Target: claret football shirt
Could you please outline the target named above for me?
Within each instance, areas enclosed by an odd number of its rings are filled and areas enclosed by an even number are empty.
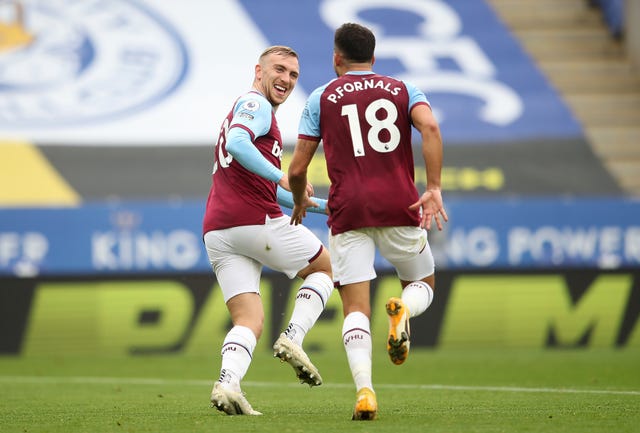
[[[365,227],[400,226],[419,226],[419,210],[411,211],[407,208],[420,198],[414,182],[414,166],[412,146],[412,128],[410,110],[418,104],[430,105],[424,93],[411,84],[389,77],[369,72],[360,71],[348,73],[318,88],[309,96],[302,115],[298,131],[298,138],[322,141],[331,185],[328,200],[330,214],[327,222],[333,235],[350,230]]]
[[[223,229],[236,226],[264,224],[266,215],[273,218],[284,215],[277,201],[277,184],[246,169],[225,150],[228,133],[233,128],[242,128],[250,134],[252,142],[264,157],[279,169],[281,168],[282,138],[272,106],[260,92],[252,91],[240,97],[235,103],[221,126],[219,137],[214,149],[215,153],[211,187],[207,202],[203,225],[203,233],[213,230]]]

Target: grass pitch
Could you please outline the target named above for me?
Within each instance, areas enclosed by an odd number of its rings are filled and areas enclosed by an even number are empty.
[[[200,358],[181,356],[144,356],[111,358],[83,357],[30,358],[0,357],[0,432],[36,432],[204,432],[265,433],[324,432],[448,432],[581,432],[640,432],[640,349],[559,351],[490,349],[480,350],[414,350],[403,366],[393,366],[384,352],[374,352],[374,379],[379,405],[379,418],[374,421],[351,422],[355,393],[344,353],[310,353],[323,376],[324,385],[312,389],[296,382],[292,368],[282,365],[268,353],[257,353],[242,387],[254,408],[264,413],[261,417],[227,416],[209,407],[209,393],[219,368],[218,348],[213,348],[211,358]]]

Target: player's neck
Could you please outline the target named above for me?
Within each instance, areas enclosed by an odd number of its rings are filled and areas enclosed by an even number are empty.
[[[340,71],[339,72],[339,76],[341,76],[350,72],[372,72],[372,64],[370,63],[352,63],[347,66],[346,66]]]
[[[372,64],[368,62],[364,63],[352,63],[347,67],[347,71],[371,71],[372,69]]]

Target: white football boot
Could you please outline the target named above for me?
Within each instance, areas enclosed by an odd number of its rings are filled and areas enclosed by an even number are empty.
[[[229,415],[262,415],[262,413],[254,410],[243,394],[243,393],[224,388],[220,382],[216,382],[213,387],[211,394],[211,402],[213,407]]]
[[[322,385],[322,379],[316,367],[311,362],[304,350],[288,338],[287,338],[283,332],[273,345],[274,357],[280,358],[281,362],[287,362],[292,366],[300,383],[307,383],[310,387]]]

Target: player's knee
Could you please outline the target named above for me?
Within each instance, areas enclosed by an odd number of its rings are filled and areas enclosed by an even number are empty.
[[[304,279],[310,275],[317,272],[323,273],[327,275],[329,279],[332,279],[332,275],[331,262],[329,253],[327,249],[323,247],[319,255],[306,267],[299,272],[298,276]]]
[[[312,264],[316,265],[315,266],[315,272],[322,272],[326,274],[332,279],[332,271],[331,264],[330,255],[327,249],[323,247],[321,252],[319,256]]]
[[[435,273],[429,276],[422,279],[421,281],[422,281],[429,285],[430,288],[434,291],[435,291]]]
[[[330,275],[324,272],[315,272],[308,275],[304,280],[303,286],[309,287],[316,291],[321,298],[323,305],[326,305],[334,287],[332,279]]]

